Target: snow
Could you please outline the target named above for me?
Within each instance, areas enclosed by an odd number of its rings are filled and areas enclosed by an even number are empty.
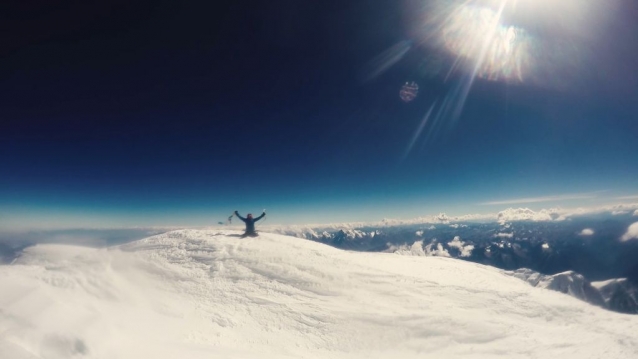
[[[0,358],[340,358],[533,358],[629,358],[638,356],[638,317],[610,312],[557,292],[536,288],[497,269],[449,258],[426,256],[401,256],[389,253],[365,253],[342,251],[316,242],[263,232],[259,238],[237,238],[240,232],[183,230],[162,234],[115,248],[99,249],[57,245],[42,245],[30,248],[12,265],[0,266]]]
[[[638,314],[638,287],[631,282],[626,278],[617,278],[604,281],[591,283],[592,287],[596,288],[601,295],[606,305],[612,307],[618,312]]]
[[[599,290],[611,285],[618,283],[622,283],[628,280],[625,278],[614,278],[607,280],[603,281],[591,282],[591,284],[594,288],[599,289]]]
[[[529,269],[524,268],[512,272],[513,276],[526,281],[535,286],[542,288],[552,289],[560,292],[567,293],[574,297],[586,300],[587,295],[583,291],[586,281],[582,275],[572,271],[568,271],[552,275],[544,275]]]

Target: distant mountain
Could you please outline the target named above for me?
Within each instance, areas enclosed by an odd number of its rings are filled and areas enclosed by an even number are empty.
[[[638,241],[623,242],[619,240],[634,219],[630,216],[601,215],[558,221],[523,221],[484,223],[455,223],[443,222],[435,224],[350,228],[325,228],[288,231],[283,229],[280,233],[308,239],[343,249],[371,252],[397,252],[403,254],[452,257],[516,272],[522,277],[529,277],[532,284],[563,292],[608,309],[625,313],[634,313],[635,295],[633,289],[638,283]],[[591,285],[592,281],[610,280],[617,278],[628,278],[627,283],[607,290],[610,294],[602,293]],[[527,212],[519,211],[500,218],[526,218]],[[526,269],[543,277],[526,276]],[[544,214],[551,218],[555,217],[549,212]],[[533,284],[534,278],[539,280]]]
[[[638,314],[638,285],[624,278],[598,282],[593,282],[592,286],[600,292],[604,300],[607,307],[612,310],[624,313]]]
[[[387,243],[384,239],[384,233],[380,230],[374,230],[352,229],[346,228],[327,230],[324,229],[316,230],[309,228],[302,228],[304,229],[283,230],[276,232],[283,234],[311,240],[331,245],[338,248],[345,249],[363,251],[382,251],[387,249]]]
[[[595,305],[610,309],[599,290],[595,287],[580,274],[572,271],[568,271],[552,275],[544,275],[526,268],[510,272],[505,272],[517,278],[521,279],[536,287],[548,289],[567,294]]]
[[[505,273],[526,281],[535,287],[544,288],[567,294],[590,303],[613,311],[630,314],[638,314],[638,286],[625,278],[596,282],[590,282],[582,275],[572,271],[568,271],[552,275],[544,275],[526,268]]]

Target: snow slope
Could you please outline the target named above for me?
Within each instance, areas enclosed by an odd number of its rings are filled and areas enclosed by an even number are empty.
[[[448,258],[343,251],[319,243],[286,236],[264,233],[258,238],[238,238],[238,232],[181,230],[152,237],[115,248],[97,249],[49,244],[30,248],[13,265],[0,267],[0,358],[390,358],[638,358],[638,317],[610,312],[556,292],[536,288],[497,269]]]

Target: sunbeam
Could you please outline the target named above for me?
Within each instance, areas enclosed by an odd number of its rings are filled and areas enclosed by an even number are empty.
[[[404,161],[411,152],[416,142],[420,136],[428,121],[437,103],[437,101],[435,101],[429,108],[427,112],[420,123],[411,140],[403,156]]]
[[[428,121],[420,123],[416,132],[417,136],[425,135],[422,146],[439,136],[444,129],[450,130],[456,125],[462,114],[476,80],[532,86],[557,90],[578,89],[589,77],[584,76],[591,53],[589,41],[597,36],[596,29],[600,29],[607,19],[606,15],[614,7],[613,2],[570,0],[556,4],[546,1],[512,0],[481,0],[447,1],[440,0],[422,3],[423,16],[418,18],[416,37],[420,37],[419,45],[428,53],[435,50],[447,56],[448,67],[443,66],[438,74],[444,84],[450,84],[444,99],[427,112],[433,116]],[[407,153],[411,151],[418,138],[410,139]]]

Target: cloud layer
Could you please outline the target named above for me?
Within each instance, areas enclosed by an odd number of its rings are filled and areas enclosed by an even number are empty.
[[[303,232],[311,228],[315,230],[348,229],[360,228],[365,226],[388,227],[404,225],[437,224],[452,224],[466,222],[480,222],[484,223],[495,222],[501,223],[506,229],[508,222],[525,221],[543,222],[562,221],[574,217],[607,213],[618,215],[620,211],[638,216],[638,202],[633,203],[612,204],[588,207],[570,208],[554,208],[535,210],[528,208],[508,208],[496,213],[468,214],[455,216],[442,213],[409,219],[393,219],[385,218],[377,222],[363,222],[341,223],[296,225],[288,226],[273,225],[260,227],[264,230],[277,231],[285,230],[289,234],[295,231]]]
[[[481,205],[500,205],[523,204],[533,203],[552,202],[557,201],[576,200],[589,199],[596,198],[600,192],[593,192],[591,193],[585,193],[575,194],[561,195],[551,196],[535,197],[523,198],[507,200],[497,201],[493,201],[481,203]]]

